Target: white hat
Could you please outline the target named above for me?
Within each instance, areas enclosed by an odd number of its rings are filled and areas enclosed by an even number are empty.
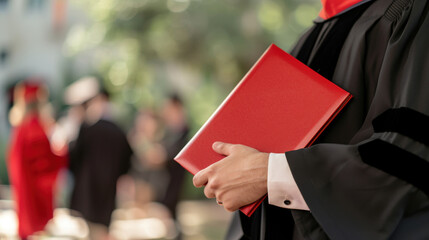
[[[100,84],[96,77],[85,77],[76,81],[67,87],[64,96],[65,103],[71,105],[76,105],[81,104],[91,99],[97,95],[100,91]]]

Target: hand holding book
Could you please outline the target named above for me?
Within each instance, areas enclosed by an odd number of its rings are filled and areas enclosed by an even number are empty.
[[[204,192],[207,198],[216,198],[217,201],[222,203],[223,207],[229,211],[235,211],[244,206],[254,202],[262,198],[267,192],[267,180],[268,158],[269,154],[260,152],[255,149],[243,145],[215,142],[212,147],[214,151],[226,157],[219,161],[202,170],[195,175],[193,180],[195,187],[201,187],[205,186]]]

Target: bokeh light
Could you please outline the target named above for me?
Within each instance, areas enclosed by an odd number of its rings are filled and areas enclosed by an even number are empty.
[[[278,3],[270,1],[263,1],[259,10],[259,12],[258,16],[262,26],[266,29],[274,32],[278,30],[283,26],[284,18],[281,6]]]
[[[124,85],[127,81],[129,72],[128,69],[126,62],[120,61],[122,62],[117,62],[113,64],[109,71],[109,78],[111,82],[114,86],[120,86]]]
[[[167,0],[167,6],[170,11],[176,13],[185,11],[189,6],[190,4],[190,0]]]

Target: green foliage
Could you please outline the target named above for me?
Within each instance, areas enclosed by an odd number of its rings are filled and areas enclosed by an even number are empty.
[[[275,43],[288,51],[301,32],[310,25],[319,7],[317,1],[284,1],[278,0],[262,1],[234,0],[226,1],[204,0],[125,0],[81,1],[75,3],[87,12],[91,24],[74,26],[68,37],[66,49],[70,57],[75,57],[84,52],[91,51],[92,67],[103,76],[109,89],[116,95],[120,96],[117,100],[131,104],[137,108],[156,105],[165,94],[172,91],[178,91],[185,95],[190,107],[200,109],[192,104],[206,105],[211,111],[233,87],[269,45]],[[215,91],[214,95],[207,99],[201,98],[201,91]],[[192,116],[200,119],[196,124],[200,124],[205,120],[197,116]],[[205,90],[211,87],[215,90]]]

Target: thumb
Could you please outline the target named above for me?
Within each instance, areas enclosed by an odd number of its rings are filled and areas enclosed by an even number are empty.
[[[232,144],[220,142],[215,142],[212,146],[212,147],[215,152],[225,156],[227,156],[231,155],[232,151],[232,149],[235,144]]]

